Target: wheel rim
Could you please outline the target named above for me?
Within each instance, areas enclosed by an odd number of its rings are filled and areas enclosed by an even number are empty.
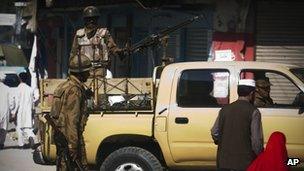
[[[142,167],[137,164],[133,163],[125,163],[120,165],[114,170],[117,171],[143,171]]]

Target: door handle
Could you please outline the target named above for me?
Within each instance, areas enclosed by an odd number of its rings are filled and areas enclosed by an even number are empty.
[[[175,119],[175,123],[178,124],[188,124],[189,120],[188,118],[184,117],[176,117]]]

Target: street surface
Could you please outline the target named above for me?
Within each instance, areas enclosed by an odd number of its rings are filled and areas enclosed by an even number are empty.
[[[0,171],[25,171],[23,170],[39,171],[43,170],[44,171],[55,171],[56,167],[55,166],[41,165],[35,164],[32,158],[32,154],[33,150],[31,149],[20,149],[17,144],[17,141],[14,141],[11,139],[9,134],[7,134],[7,136],[4,149],[0,151]]]
[[[56,167],[53,165],[45,165],[35,164],[32,158],[33,154],[32,155],[33,150],[31,149],[20,149],[17,144],[17,141],[13,141],[10,137],[10,133],[9,133],[6,140],[4,149],[0,151],[0,171],[22,171],[26,170],[37,171],[56,171]],[[92,171],[97,170],[99,169],[93,169],[95,170],[90,170]]]

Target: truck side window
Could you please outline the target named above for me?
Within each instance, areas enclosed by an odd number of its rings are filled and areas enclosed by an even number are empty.
[[[225,104],[229,104],[229,72],[226,70],[222,70],[216,69],[212,70],[210,69],[206,70],[198,69],[193,70],[187,70],[183,71],[179,80],[177,94],[177,100],[178,106],[183,107],[218,107]]]
[[[256,83],[255,106],[259,107],[268,108],[289,108],[298,107],[300,106],[295,103],[295,100],[297,96],[302,91],[284,74],[279,72],[264,70],[246,70],[246,72],[242,70],[240,77],[244,77],[244,75],[250,76],[250,77],[255,79]],[[250,73],[252,74],[247,74]]]

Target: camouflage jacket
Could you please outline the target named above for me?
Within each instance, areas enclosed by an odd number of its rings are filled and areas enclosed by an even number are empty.
[[[61,84],[57,87],[54,93],[54,99],[56,98],[61,99],[58,101],[54,100],[51,111],[50,115],[51,115],[55,122],[57,127],[61,130],[67,139],[69,144],[69,148],[77,149],[80,142],[83,138],[82,134],[85,128],[86,123],[88,119],[86,99],[85,91],[83,83],[81,82],[75,77],[71,75],[68,80]]]
[[[112,37],[109,32],[106,28],[98,28],[95,33],[92,37],[88,37],[88,34],[85,28],[84,28],[77,30],[76,34],[75,34],[71,50],[70,57],[77,55],[79,50],[81,54],[83,54],[87,56],[92,60],[90,61],[96,60],[100,60],[105,62],[110,60],[108,56],[115,55],[113,56],[118,56],[121,51],[121,49],[116,46]],[[93,46],[96,45],[95,47]]]
[[[273,99],[272,101],[271,97],[266,97],[268,98],[263,97],[257,93],[255,94],[255,98],[254,105],[257,107],[268,107],[272,105],[273,105]]]

